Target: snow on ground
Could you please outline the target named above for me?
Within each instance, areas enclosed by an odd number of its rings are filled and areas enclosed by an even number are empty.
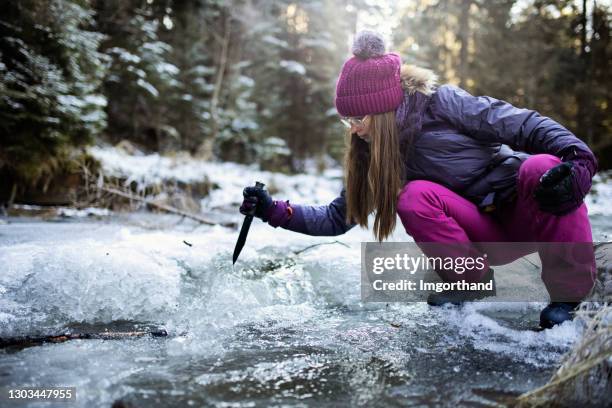
[[[79,218],[96,216],[97,217],[111,216],[112,211],[103,208],[89,207],[81,209],[77,209],[68,207],[59,207],[58,210],[58,215],[65,217]]]
[[[202,182],[208,179],[217,187],[202,201],[203,209],[212,209],[240,203],[242,190],[246,185],[254,185],[255,181],[260,181],[265,183],[275,199],[286,199],[306,204],[328,204],[339,194],[341,188],[342,172],[341,168],[330,168],[320,175],[311,170],[306,174],[289,175],[260,170],[256,165],[246,165],[229,162],[207,162],[185,155],[170,157],[161,156],[157,153],[148,155],[139,154],[132,155],[113,147],[91,147],[89,152],[101,162],[105,174],[126,179],[126,185],[133,181],[142,187],[167,181],[178,181],[186,183]],[[597,174],[593,181],[593,188],[585,200],[589,209],[589,215],[612,215],[612,171]]]
[[[107,175],[126,179],[125,184],[135,182],[142,188],[148,185],[157,184],[167,181],[177,181],[187,183],[194,183],[208,180],[217,187],[202,202],[203,209],[210,209],[239,204],[242,200],[242,189],[248,185],[254,185],[257,180],[263,182],[276,199],[305,201],[309,204],[325,204],[330,202],[340,193],[342,172],[340,169],[328,169],[320,176],[313,173],[307,174],[289,175],[259,170],[256,165],[246,165],[229,162],[220,163],[203,161],[184,155],[173,157],[165,157],[158,154],[144,155],[131,155],[119,149],[111,147],[93,147],[88,151],[102,163],[103,172]]]
[[[593,186],[590,192],[585,199],[590,215],[601,215],[608,216],[612,215],[612,170],[596,174],[593,180]]]

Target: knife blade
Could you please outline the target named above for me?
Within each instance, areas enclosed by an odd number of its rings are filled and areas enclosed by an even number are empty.
[[[233,255],[233,263],[234,265],[239,256],[245,244],[248,233],[254,216],[255,208],[252,209],[252,214],[246,215],[242,225],[238,239],[236,243]],[[265,187],[265,184],[257,181],[255,186],[261,188]]]

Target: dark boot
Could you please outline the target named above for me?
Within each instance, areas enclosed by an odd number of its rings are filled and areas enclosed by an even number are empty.
[[[428,295],[427,302],[430,306],[441,306],[447,304],[459,305],[466,301],[472,301],[496,295],[496,286],[494,278],[494,272],[492,268],[489,268],[488,272],[483,278],[481,282],[487,283],[492,280],[493,282],[493,290],[475,291],[453,290],[442,291],[441,293],[433,292]]]
[[[551,328],[568,320],[572,320],[574,316],[573,312],[578,306],[580,302],[553,302],[543,309],[540,315],[540,326],[545,329]]]

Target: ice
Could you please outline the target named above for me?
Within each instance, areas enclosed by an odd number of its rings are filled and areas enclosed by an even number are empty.
[[[170,335],[166,338],[145,337],[125,340],[81,340],[31,347],[0,354],[0,386],[51,385],[76,386],[79,397],[74,407],[111,406],[117,399],[155,406],[197,406],[230,405],[239,400],[257,406],[286,405],[370,405],[396,398],[418,405],[493,405],[502,401],[485,398],[473,390],[519,394],[546,383],[563,355],[579,339],[583,328],[577,320],[543,332],[534,332],[543,303],[479,303],[458,307],[432,308],[423,303],[362,303],[360,293],[360,249],[362,241],[375,241],[371,231],[357,227],[339,237],[312,237],[269,226],[255,218],[239,261],[233,266],[231,260],[238,229],[201,225],[169,215],[111,213],[101,219],[63,212],[70,216],[54,222],[9,218],[0,228],[0,337],[53,334],[82,327],[112,331],[123,324],[163,326]],[[275,196],[301,203],[327,203],[336,196],[341,184],[337,168],[323,177],[310,173],[291,177],[233,163],[206,163],[194,160],[181,161],[155,155],[128,156],[113,148],[95,148],[106,170],[146,183],[173,177],[183,180],[208,178],[221,186],[204,201],[209,209],[216,205],[236,210],[244,184],[260,180],[275,188]],[[390,241],[410,241],[399,221]],[[593,217],[594,226],[602,226],[602,218]],[[597,184],[598,194],[609,187]],[[235,221],[243,219],[236,211]]]
[[[539,302],[526,303],[494,303],[481,302],[466,305],[460,309],[448,309],[450,322],[456,325],[462,334],[470,337],[475,341],[473,347],[507,355],[515,359],[521,359],[531,364],[536,365],[553,362],[558,356],[554,353],[548,355],[539,351],[543,349],[564,350],[568,348],[579,339],[583,328],[579,322],[567,322],[552,329],[539,332],[531,330],[537,326],[537,320],[534,320],[530,327],[517,328],[509,327],[503,323],[503,320],[490,317],[482,312],[489,312],[510,311],[519,316],[526,316],[529,311],[534,318],[547,304]]]
[[[525,311],[537,314],[539,305],[526,306],[479,304],[472,307],[435,310],[423,304],[362,303],[360,299],[360,243],[373,238],[370,231],[354,228],[341,237],[311,237],[273,228],[255,219],[239,260],[233,267],[230,260],[238,231],[222,227],[177,226],[156,231],[120,223],[103,224],[85,219],[67,223],[7,224],[0,227],[0,264],[4,266],[0,279],[0,336],[56,333],[76,324],[114,325],[116,321],[148,322],[165,327],[171,335],[165,339],[148,338],[110,341],[86,340],[30,348],[0,358],[0,371],[9,373],[2,385],[52,384],[76,386],[84,396],[75,406],[107,406],[120,397],[141,399],[153,394],[169,405],[172,392],[201,405],[232,401],[222,390],[233,389],[240,395],[266,395],[313,402],[324,398],[368,404],[416,373],[414,389],[421,393],[451,378],[432,379],[425,374],[439,366],[459,367],[459,372],[448,370],[469,388],[476,380],[470,360],[462,361],[460,353],[496,363],[489,369],[482,365],[477,369],[488,373],[500,366],[517,379],[526,372],[539,384],[550,376],[550,370],[579,334],[580,328],[572,323],[547,332],[535,333],[509,327],[490,313],[509,312],[512,320]],[[19,239],[22,234],[35,230],[38,236]],[[398,229],[392,239],[405,239],[404,233]],[[515,385],[528,389],[522,379]]]
[[[157,320],[175,310],[180,292],[181,275],[184,271],[175,259],[162,255],[159,245],[166,249],[169,244],[166,237],[155,234],[133,235],[122,232],[111,238],[86,239],[75,242],[27,244],[19,244],[0,248],[0,264],[5,265],[1,283],[5,291],[5,298],[23,305],[33,311],[45,314],[50,323],[85,322],[109,322],[117,320]],[[4,326],[2,331],[12,331],[10,326]],[[19,255],[25,252],[29,254],[25,259]],[[18,324],[12,329],[20,329]]]

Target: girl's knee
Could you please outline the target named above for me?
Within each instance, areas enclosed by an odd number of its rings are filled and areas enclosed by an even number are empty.
[[[531,197],[534,190],[539,184],[539,181],[541,177],[546,171],[562,162],[558,157],[547,154],[537,154],[531,156],[524,162],[520,166],[518,174],[518,183],[519,194],[527,197]]]
[[[523,162],[519,169],[519,178],[536,178],[538,179],[548,170],[562,162],[558,157],[548,154],[538,154],[530,156],[525,162]]]
[[[423,180],[415,180],[407,183],[398,196],[397,208],[397,212],[407,232],[412,235],[411,231],[419,227],[420,221],[423,217],[432,216],[440,212],[438,196],[440,188],[444,189],[444,187],[434,182]]]
[[[435,197],[435,190],[438,185],[436,183],[424,180],[414,180],[407,183],[399,194],[397,208],[399,213],[410,213],[426,205],[430,202],[432,197]]]

